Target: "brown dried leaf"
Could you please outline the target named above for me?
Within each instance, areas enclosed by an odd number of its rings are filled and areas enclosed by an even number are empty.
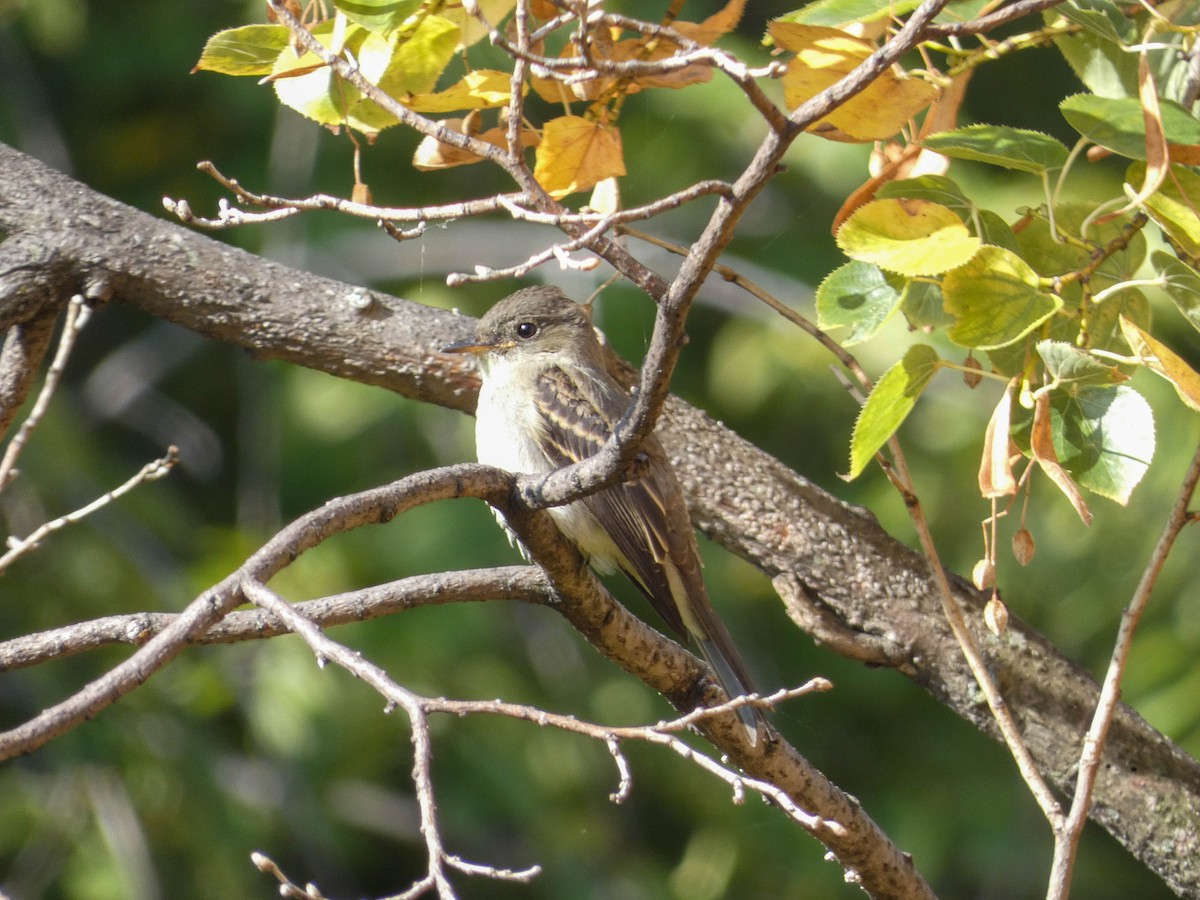
[[[1017,490],[1017,483],[1013,473],[1010,450],[1011,443],[1010,432],[1012,394],[1018,380],[1014,377],[1008,384],[988,423],[985,433],[983,452],[978,477],[979,486],[982,497],[991,498],[1014,495]]]
[[[425,136],[414,153],[412,166],[421,171],[430,171],[477,163],[484,158],[471,152],[448,143],[443,142],[431,136]],[[462,119],[444,119],[443,124],[452,130],[462,132],[502,148],[507,148],[507,128],[499,127],[476,133],[472,127],[472,122],[479,119],[468,116],[466,122]],[[537,133],[530,129],[523,129],[521,135],[522,147],[536,146],[539,139]]]
[[[1041,394],[1036,398],[1031,438],[1031,451],[1035,460],[1051,480],[1067,497],[1085,524],[1090,524],[1092,515],[1078,487],[1064,468],[1059,464],[1053,444],[1050,411],[1050,399],[1048,394]]]

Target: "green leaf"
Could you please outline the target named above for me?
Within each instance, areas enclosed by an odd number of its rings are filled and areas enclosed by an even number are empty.
[[[439,16],[429,15],[424,18],[416,29],[401,40],[402,32],[394,32],[385,45],[379,43],[382,39],[373,35],[363,49],[372,51],[370,60],[359,59],[360,66],[365,70],[368,64],[381,73],[372,80],[390,96],[402,102],[411,94],[426,94],[433,90],[440,76],[455,55],[460,36],[459,26]],[[363,98],[351,107],[348,123],[365,134],[373,134],[397,123],[397,119],[373,101]]]
[[[369,31],[385,37],[416,12],[422,4],[422,0],[334,0],[334,7],[345,15],[347,19],[360,25]]]
[[[1146,159],[1146,141],[1144,111],[1141,102],[1134,98],[1106,98],[1088,94],[1078,94],[1061,101],[1060,110],[1069,123],[1085,138],[1120,155],[1133,159]],[[1163,125],[1167,141],[1173,144],[1191,145],[1200,143],[1200,122],[1180,105],[1168,100],[1160,100]]]
[[[1126,356],[1130,350],[1119,323],[1122,317],[1144,328],[1149,328],[1151,323],[1151,312],[1150,303],[1143,292],[1136,288],[1123,290],[1110,295],[1101,303],[1092,307],[1087,324],[1087,345],[1089,349],[1104,350]]]
[[[892,436],[913,408],[917,399],[940,365],[940,359],[935,349],[925,344],[914,344],[906,353],[902,360],[895,364],[878,380],[859,414],[852,435],[849,480],[857,477],[887,440]]]
[[[919,0],[900,0],[893,2],[886,0],[817,0],[779,18],[783,21],[801,24],[834,27],[859,22],[869,22],[883,19],[893,15],[903,15],[915,9],[919,4]]]
[[[1099,225],[1092,223],[1084,235],[1083,224],[1094,213],[1095,205],[1091,203],[1067,202],[1056,206],[1055,222],[1059,233],[1086,240],[1092,247],[1082,246],[1076,242],[1053,239],[1047,218],[1040,216],[1031,221],[1017,236],[1021,256],[1041,275],[1049,277],[1080,269],[1090,261],[1092,251],[1121,236],[1131,217],[1123,216]],[[1146,243],[1143,233],[1139,231],[1131,237],[1127,236],[1126,248],[1106,258],[1092,278],[1092,288],[1097,291],[1134,276],[1145,257]]]
[[[1085,387],[1074,393],[1055,392],[1051,400],[1052,434],[1059,461],[1081,486],[1124,505],[1148,468],[1155,450],[1154,422],[1151,408],[1141,395],[1127,385],[1113,387]]]
[[[972,203],[953,180],[945,176],[928,174],[918,177],[887,182],[876,192],[876,199],[918,199],[930,201],[954,210],[966,222],[969,218],[973,207]]]
[[[1043,340],[1036,345],[1037,351],[1045,363],[1047,371],[1059,386],[1066,385],[1073,387],[1093,385],[1113,385],[1128,380],[1128,376],[1115,367],[1066,342]]]
[[[1067,20],[1082,27],[1086,31],[1103,40],[1118,44],[1126,44],[1137,40],[1138,26],[1132,19],[1124,15],[1118,6],[1110,0],[1072,0],[1055,9]]]
[[[984,245],[970,262],[947,273],[942,282],[943,301],[946,309],[956,320],[947,333],[949,338],[962,346],[985,350],[998,348],[1019,340],[1055,313],[1063,305],[1060,298],[1040,290],[1038,276],[1025,261],[1012,252],[996,246]]]
[[[959,217],[947,207],[926,200],[884,199],[870,202],[857,209],[838,231],[837,242],[847,256],[907,276],[932,275],[946,271],[970,259],[980,245],[979,239],[971,235]]]
[[[1193,327],[1200,331],[1200,272],[1180,260],[1172,254],[1160,250],[1155,252],[1152,257],[1153,266],[1165,280],[1164,289],[1175,305]]]
[[[280,53],[272,70],[273,85],[280,102],[322,125],[339,125],[345,123],[347,110],[360,96],[358,90],[341,79],[315,53],[305,52],[299,56],[290,48]],[[364,53],[364,48],[384,40],[354,24],[341,28],[337,19],[329,19],[311,28],[311,34],[324,46],[331,49],[337,44],[349,51],[362,63],[364,58],[370,59],[370,53]],[[363,74],[372,79],[375,70],[363,65]]]
[[[904,282],[901,297],[901,309],[910,326],[915,329],[933,329],[945,327],[955,320],[944,309],[940,284],[934,281],[922,279],[912,279]],[[892,280],[900,280],[895,275]]]
[[[270,74],[280,54],[288,45],[289,32],[285,25],[251,25],[219,31],[209,38],[193,71],[210,71],[228,75],[262,77]]]
[[[1172,165],[1162,186],[1145,201],[1146,211],[1155,222],[1183,251],[1188,256],[1194,258],[1200,255],[1200,175],[1181,165]],[[1139,162],[1131,165],[1125,176],[1128,183],[1134,185],[1142,184],[1146,166]]]
[[[1193,3],[1175,3],[1171,13],[1173,32],[1156,33],[1152,45],[1135,53],[1128,48],[1139,40],[1139,25],[1137,20],[1125,17],[1113,3],[1077,1],[1042,13],[1046,24],[1056,22],[1060,13],[1066,15],[1068,6],[1083,10],[1067,17],[1085,29],[1075,34],[1056,37],[1054,43],[1083,84],[1097,96],[1109,98],[1138,98],[1138,70],[1140,57],[1146,56],[1160,98],[1180,101],[1187,92],[1187,66],[1179,64],[1180,54],[1187,51],[1185,42],[1187,27],[1195,25],[1200,14],[1200,5]]]
[[[816,293],[818,324],[822,329],[849,328],[851,332],[840,340],[845,347],[861,342],[872,336],[892,314],[898,305],[900,295],[877,266],[859,261],[852,261],[839,267],[823,280]]]
[[[1038,175],[1063,168],[1069,152],[1060,141],[1039,132],[1003,126],[980,124],[935,134],[925,140],[924,147],[951,157],[977,161]]]
[[[1020,247],[1019,242],[1011,226],[998,214],[990,210],[980,210],[977,215],[979,238],[986,244],[1002,247],[1020,255]]]

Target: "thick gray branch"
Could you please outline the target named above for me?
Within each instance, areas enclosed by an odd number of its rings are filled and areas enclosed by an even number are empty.
[[[0,229],[14,236],[0,245],[0,321],[28,320],[29,298],[40,285],[54,285],[53,296],[65,298],[97,282],[110,284],[115,300],[214,338],[246,347],[262,358],[278,358],[398,392],[407,397],[468,411],[474,406],[475,377],[435,349],[446,341],[470,335],[472,320],[287,269],[115,203],[0,144]],[[986,733],[992,733],[991,720],[948,628],[922,558],[884,532],[873,518],[820,491],[771,457],[677,400],[669,402],[660,431],[687,489],[697,526],[775,578],[782,592],[814,613],[807,620],[824,624],[814,635],[895,667]],[[1200,897],[1200,765],[1124,706],[1116,718],[1097,792],[1094,817],[1178,892]],[[1080,742],[1099,693],[1094,680],[1030,627],[1013,620],[1004,639],[978,632],[1006,696],[1044,773],[1056,784],[1069,790]],[[956,584],[960,600],[977,614],[982,600],[967,584]],[[355,295],[375,298],[365,314]]]

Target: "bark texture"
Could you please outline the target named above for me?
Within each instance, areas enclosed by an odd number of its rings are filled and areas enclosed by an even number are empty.
[[[445,341],[470,336],[474,320],[311,275],[270,262],[108,199],[6,146],[0,145],[0,321],[13,342],[24,328],[35,356],[44,349],[45,321],[74,294],[120,302],[208,337],[237,344],[262,359],[281,359],[455,409],[471,412],[478,383],[459,359],[436,352]],[[870,514],[842,503],[693,408],[672,397],[659,430],[687,491],[696,526],[771,576],[794,619],[817,639],[856,659],[895,667],[981,730],[994,736],[993,722],[951,634],[922,557],[884,532]],[[1200,764],[1125,706],[1114,720],[1092,816],[1181,895],[1200,897]],[[1003,638],[993,637],[982,628],[982,598],[966,581],[956,580],[958,597],[968,608],[1004,693],[1038,762],[1052,783],[1069,791],[1081,741],[1098,697],[1096,681],[1015,616]],[[4,400],[23,397],[23,385],[4,386]]]

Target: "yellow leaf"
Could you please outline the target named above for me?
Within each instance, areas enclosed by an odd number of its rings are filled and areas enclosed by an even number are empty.
[[[625,175],[620,134],[615,127],[576,116],[565,116],[546,121],[537,154],[534,176],[541,186],[556,200],[575,192],[587,190],[606,178]]]
[[[425,136],[414,153],[412,166],[421,171],[430,171],[472,164],[482,161],[483,157],[449,143],[442,142],[431,136]],[[498,127],[477,133],[460,119],[445,120],[442,124],[453,130],[469,134],[473,137],[502,148],[507,148],[507,128]],[[521,136],[522,147],[536,146],[538,140],[536,133],[528,129],[523,129]]]
[[[401,99],[405,106],[416,111],[429,114],[438,114],[470,109],[480,109],[505,105],[510,99],[510,79],[507,73],[491,70],[477,70],[467,74],[459,81],[447,89],[434,93],[413,94]]]
[[[1122,316],[1119,320],[1122,332],[1135,354],[1141,357],[1144,364],[1170,382],[1185,405],[1200,412],[1200,375],[1185,361],[1166,346],[1154,338],[1143,329]]]
[[[884,140],[896,134],[909,120],[933,101],[938,95],[937,89],[924,81],[906,77],[902,71],[894,67],[887,70],[864,90],[809,127],[810,132],[829,139],[854,142]],[[835,28],[774,21],[769,24],[769,33],[779,47],[796,52],[783,77],[785,100],[790,109],[794,109],[847,75],[876,50],[875,45]]]

